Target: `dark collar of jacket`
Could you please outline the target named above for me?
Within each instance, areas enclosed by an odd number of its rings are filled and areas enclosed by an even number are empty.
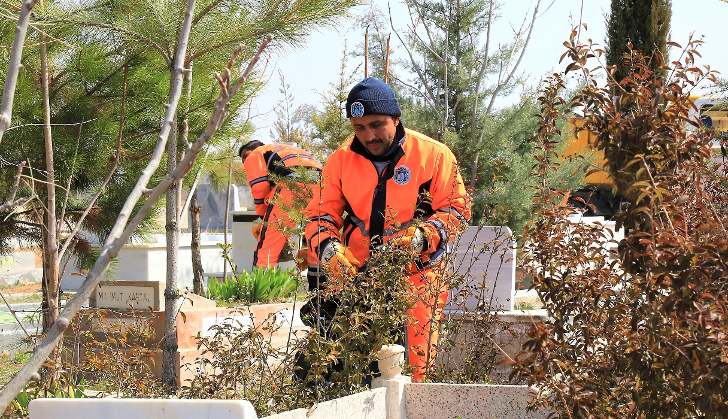
[[[371,161],[378,162],[384,162],[393,160],[399,153],[404,154],[403,145],[406,137],[405,134],[405,129],[401,120],[401,118],[396,130],[395,139],[389,149],[382,156],[375,156],[368,152],[368,151],[355,135],[349,148],[353,151],[361,155]]]

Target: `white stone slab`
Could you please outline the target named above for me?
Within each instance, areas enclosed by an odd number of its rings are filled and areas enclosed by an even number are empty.
[[[178,419],[257,419],[256,413],[251,403],[244,400],[190,400],[168,399],[70,399],[57,398],[53,399],[35,399],[29,404],[30,419]]]
[[[449,257],[450,268],[466,279],[462,286],[450,290],[449,301],[446,310],[473,312],[477,310],[512,310],[514,305],[516,249],[511,230],[504,226],[475,226],[467,228],[459,239],[449,245],[453,251]]]
[[[527,406],[532,397],[532,390],[527,386],[515,385],[447,384],[435,383],[413,383],[404,385],[407,418],[450,419],[460,418],[465,419],[475,418],[484,419],[532,419],[548,417],[548,413],[542,410],[534,411],[528,411]]]
[[[95,290],[95,307],[102,308],[127,309],[146,309],[150,308],[158,310],[160,306],[159,297],[155,288],[142,286],[120,285],[115,284],[111,285],[102,284]]]
[[[385,380],[382,376],[373,379],[372,386],[374,388],[385,388],[387,392],[386,395],[387,419],[407,419],[404,397],[404,387],[411,382],[411,377],[407,376],[399,375]]]
[[[232,226],[232,250],[231,254],[233,261],[237,266],[239,270],[250,270],[252,267],[253,255],[257,246],[257,242],[251,232],[256,215],[255,211],[233,211],[231,216]]]
[[[252,265],[254,253],[257,247],[257,241],[251,233],[252,225],[259,221],[255,211],[246,210],[244,211],[232,211],[231,215],[232,225],[232,249],[231,254],[233,262],[236,264],[238,271],[250,271],[253,267]],[[284,262],[279,262],[277,266],[282,269],[290,269],[295,267],[295,261],[291,260]],[[294,243],[297,239],[294,236],[290,241]]]
[[[166,277],[166,251],[164,235],[154,235],[150,242],[127,244],[120,251],[116,259],[104,273],[104,280],[164,281]],[[224,261],[218,243],[224,243],[223,234],[203,233],[200,246],[203,268],[205,272],[223,271]],[[180,286],[192,289],[193,275],[191,259],[191,234],[183,233],[180,237],[180,244],[177,270]],[[85,280],[86,274],[78,268],[77,259],[72,255],[62,275],[61,286],[63,290],[76,290]],[[233,240],[228,234],[228,244]]]
[[[265,419],[387,419],[386,398],[386,388],[378,388],[349,396],[319,403],[308,409],[297,409],[266,417]]]

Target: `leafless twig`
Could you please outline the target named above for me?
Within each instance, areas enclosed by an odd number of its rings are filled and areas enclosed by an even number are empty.
[[[0,297],[3,301],[11,314],[12,314],[15,319],[17,323],[23,331],[25,333],[26,337],[31,338],[31,336],[28,331],[27,331],[18,317],[15,311],[10,305],[2,293],[0,293]]]

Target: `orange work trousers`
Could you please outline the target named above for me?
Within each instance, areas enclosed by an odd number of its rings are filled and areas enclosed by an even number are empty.
[[[409,279],[412,293],[416,301],[408,311],[408,323],[406,329],[406,339],[408,363],[412,369],[412,378],[414,382],[420,382],[424,380],[426,374],[434,365],[439,335],[440,322],[442,318],[443,310],[448,298],[448,289],[441,276],[429,269],[411,275]]]
[[[253,267],[270,268],[276,266],[282,252],[296,228],[296,223],[289,214],[300,207],[305,208],[312,196],[318,196],[319,184],[307,184],[300,182],[292,182],[290,186],[276,185],[268,200],[268,207],[263,218],[263,224],[259,234],[256,249],[253,258]]]

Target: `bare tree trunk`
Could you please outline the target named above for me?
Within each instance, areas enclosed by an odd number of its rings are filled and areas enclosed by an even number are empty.
[[[151,175],[159,165],[161,154],[156,151],[163,150],[172,120],[176,111],[181,89],[178,83],[174,85],[175,92],[167,105],[165,120],[155,152],[133,190],[128,197],[94,265],[89,272],[83,284],[76,294],[66,305],[57,320],[36,348],[30,359],[8,384],[0,390],[0,412],[4,411],[20,392],[30,379],[37,376],[37,372],[61,339],[65,330],[100,281],[102,273],[154,206],[161,195],[174,181],[178,181],[188,172],[201,149],[216,132],[223,123],[231,98],[235,96],[246,81],[263,52],[273,39],[268,36],[261,44],[241,76],[232,84],[227,77],[218,79],[221,86],[221,91],[215,103],[215,109],[206,127],[177,167],[173,177],[167,177],[151,190],[147,190],[147,198],[132,219],[130,210],[136,206],[144,191]],[[194,8],[194,0],[188,0],[185,22],[179,35],[180,39],[177,56],[183,55],[186,50]],[[183,64],[180,59],[175,67],[178,71],[175,76],[181,80]],[[231,63],[237,57],[234,53]]]
[[[44,219],[45,223],[45,228],[43,252],[43,296],[45,309],[43,313],[43,332],[47,331],[56,319],[58,315],[59,291],[59,255],[57,231],[55,186],[54,157],[50,117],[49,93],[50,73],[48,65],[47,36],[41,32],[40,54],[41,62],[41,81],[43,100],[43,133],[45,148],[45,157],[47,176],[46,186],[47,190],[47,206]]]
[[[449,90],[448,77],[449,55],[449,27],[452,23],[451,21],[452,15],[451,17],[452,6],[448,3],[448,12],[445,29],[445,47],[443,59],[444,89],[444,103],[442,127],[440,135],[443,136],[448,125],[449,119]]]
[[[203,278],[204,272],[201,261],[200,240],[201,235],[200,212],[200,208],[197,197],[197,190],[195,189],[192,193],[192,197],[190,203],[191,227],[191,232],[192,236],[191,241],[191,249],[193,272],[193,292],[198,295],[204,296],[206,295]]]
[[[196,174],[195,179],[189,192],[188,203],[180,211],[180,218],[186,209],[185,207],[189,208],[190,218],[191,242],[191,259],[193,270],[193,292],[198,295],[205,296],[206,294],[204,287],[204,271],[202,267],[200,243],[201,232],[200,217],[200,208],[197,197],[197,186],[201,172],[201,168]],[[185,74],[186,92],[187,101],[185,107],[185,113],[181,129],[181,144],[187,146],[189,133],[189,112],[191,99],[192,85],[192,70],[193,64],[191,61]],[[202,163],[204,166],[204,157]]]
[[[228,244],[227,236],[229,220],[229,204],[231,192],[230,193],[231,187],[232,167],[233,159],[234,158],[230,157],[228,167],[228,172],[227,185],[225,205],[224,226],[223,228],[224,232],[224,245],[226,249]],[[228,263],[224,263],[223,279],[227,279],[227,269]]]
[[[162,342],[162,378],[165,385],[171,389],[175,389],[177,384],[176,363],[178,345],[177,344],[176,322],[177,314],[182,301],[178,285],[177,265],[179,242],[179,218],[177,209],[178,205],[178,190],[180,183],[176,181],[171,184],[166,195],[166,244],[167,256],[165,298],[165,336]],[[170,175],[175,172],[177,161],[177,130],[174,126],[170,131],[167,147],[168,161],[167,167]]]
[[[181,215],[179,211],[181,196],[181,181],[173,183],[167,192],[166,203],[166,227],[167,265],[165,294],[165,337],[162,343],[162,378],[165,385],[170,389],[177,389],[177,361],[178,351],[176,319],[183,301],[179,288],[179,283],[177,267],[179,256],[179,245],[180,233],[179,222]],[[174,119],[176,125],[171,129],[169,140],[167,144],[168,164],[168,173],[170,177],[175,171],[177,163],[177,157],[178,129],[183,145],[187,147],[189,128],[188,112],[191,95],[191,65],[185,60],[183,87],[186,87],[186,101],[182,127],[179,128],[177,114]],[[170,84],[174,79],[174,67],[171,71]]]
[[[18,75],[21,65],[22,53],[32,9],[39,0],[25,0],[22,4],[21,9],[16,27],[15,34],[8,62],[8,68],[3,93],[2,102],[0,105],[0,143],[5,132],[9,128],[11,121],[14,96],[16,88]]]

